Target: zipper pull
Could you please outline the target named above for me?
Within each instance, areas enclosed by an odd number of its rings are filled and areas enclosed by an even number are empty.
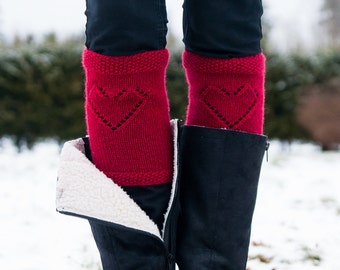
[[[268,157],[268,154],[269,150],[268,152],[270,145],[270,144],[267,140],[265,149],[266,155],[266,159],[267,163],[269,159]]]

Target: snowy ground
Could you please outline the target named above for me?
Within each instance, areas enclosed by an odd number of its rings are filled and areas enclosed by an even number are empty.
[[[283,149],[281,144],[273,142],[269,154],[269,162],[264,162],[259,190],[258,199],[254,220],[248,267],[252,270],[311,270],[315,269],[330,270],[340,270],[340,248],[340,153],[322,153],[314,145],[293,144],[290,149]],[[56,174],[58,163],[59,148],[54,142],[38,144],[32,151],[24,150],[20,155],[9,141],[3,140],[0,149],[0,269],[13,270],[74,270],[87,269],[96,270],[100,269],[99,256],[86,221],[57,214],[54,205]]]

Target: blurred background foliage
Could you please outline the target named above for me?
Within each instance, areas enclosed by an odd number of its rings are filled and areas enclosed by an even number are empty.
[[[30,146],[40,139],[47,138],[54,138],[60,141],[85,133],[84,129],[83,94],[83,73],[80,61],[82,46],[79,39],[74,39],[58,42],[55,36],[52,34],[47,36],[42,42],[36,43],[32,37],[28,37],[23,40],[17,38],[10,44],[1,44],[0,49],[0,137],[7,136],[12,137],[18,146],[26,145]]]
[[[37,41],[31,36],[16,38],[9,42],[0,42],[0,137],[9,137],[13,139],[18,147],[26,146],[30,147],[37,141],[48,138],[52,138],[60,142],[86,134],[84,115],[84,74],[81,64],[81,56],[84,42],[83,37],[76,37],[60,40],[52,33]],[[329,16],[324,18],[322,23],[329,29],[330,37],[329,42],[321,47],[316,51],[307,53],[300,49],[286,53],[281,53],[267,45],[265,37],[263,41],[263,46],[267,59],[266,84],[266,99],[265,132],[269,137],[289,142],[296,140],[309,140],[320,144],[324,150],[338,149],[340,144],[340,30],[329,21],[339,24],[339,17]],[[170,35],[169,44],[172,55],[167,74],[167,84],[171,107],[171,117],[184,119],[187,103],[187,86],[181,62],[181,50]],[[324,5],[325,11],[332,6]],[[265,22],[264,29],[270,28]]]

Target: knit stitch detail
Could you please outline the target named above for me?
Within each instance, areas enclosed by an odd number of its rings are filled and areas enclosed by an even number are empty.
[[[235,92],[231,92],[221,87],[211,87],[207,86],[202,89],[200,93],[201,101],[214,117],[224,126],[229,129],[238,129],[252,114],[257,103],[257,99],[259,95],[256,90],[249,85],[245,86],[240,86]],[[228,100],[226,103],[229,101],[229,103],[233,102],[230,106],[236,105],[237,107],[237,102],[232,101],[236,99],[234,98],[239,99],[239,95],[244,92],[248,93],[247,94],[247,98],[243,99],[244,107],[239,113],[236,113],[238,108],[235,108],[233,114],[227,114],[222,110],[225,108],[219,108],[219,104],[214,104],[213,99],[209,99],[207,96],[208,91],[219,92],[222,94],[219,100],[224,99]]]
[[[168,61],[169,54],[167,50],[152,51],[129,56],[107,56],[98,54],[89,50],[85,49],[83,56],[83,63],[86,74],[86,102],[85,106],[87,127],[89,137],[92,159],[97,168],[119,185],[125,186],[162,184],[171,182],[173,169],[172,164],[173,153],[170,123],[169,107],[165,85],[165,71]]]
[[[149,51],[133,55],[121,57],[122,56],[110,56],[102,55],[87,49],[84,49],[83,54],[83,66],[88,67],[88,70],[92,70],[96,72],[108,75],[119,75],[134,74],[143,72],[149,72],[165,68],[168,64],[169,52],[165,49],[153,51]]]
[[[250,56],[233,58],[229,59],[211,58],[202,56],[185,50],[183,54],[183,65],[184,67],[195,71],[204,73],[223,74],[227,73],[246,74],[263,74],[265,66],[265,56],[261,53],[256,55]]]
[[[172,179],[172,172],[168,170],[164,170],[162,171],[139,172],[116,172],[106,171],[105,173],[107,177],[111,178],[114,182],[120,186],[136,186],[141,185],[142,182],[144,186],[153,185],[156,183],[159,184],[164,184],[169,183],[169,179]]]
[[[216,128],[224,128],[258,134],[262,134],[263,130],[264,112],[264,86],[265,58],[263,54],[238,58],[222,59],[205,57],[191,52],[185,51],[183,54],[183,65],[185,69],[189,88],[189,103],[186,122],[187,125],[195,125]]]
[[[142,108],[145,105],[148,94],[140,89],[136,89],[133,93],[135,92],[136,100],[125,114],[122,115],[120,119],[119,119],[114,122],[110,119],[110,115],[106,116],[101,110],[101,106],[98,106],[94,103],[95,97],[93,99],[89,98],[88,102],[94,113],[98,117],[98,121],[100,121],[108,127],[113,131],[117,130],[129,122]],[[107,103],[117,102],[127,94],[126,88],[119,92],[114,96],[110,97],[102,87],[97,87],[100,93],[107,99]]]

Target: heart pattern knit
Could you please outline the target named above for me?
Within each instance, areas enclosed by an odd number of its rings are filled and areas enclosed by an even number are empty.
[[[183,55],[183,63],[189,85],[189,104],[187,114],[186,124],[216,128],[224,128],[258,134],[263,134],[264,102],[264,85],[265,59],[263,54],[237,58],[225,59],[204,57],[188,51],[185,51]]]
[[[117,184],[121,186],[138,186],[164,184],[171,182],[173,171],[172,165],[173,149],[170,124],[169,107],[165,85],[165,70],[168,63],[169,54],[166,49],[141,53],[129,56],[107,56],[85,49],[83,55],[83,65],[86,72],[86,84],[85,88],[86,100],[85,105],[87,128],[93,161],[97,168],[103,172]]]

